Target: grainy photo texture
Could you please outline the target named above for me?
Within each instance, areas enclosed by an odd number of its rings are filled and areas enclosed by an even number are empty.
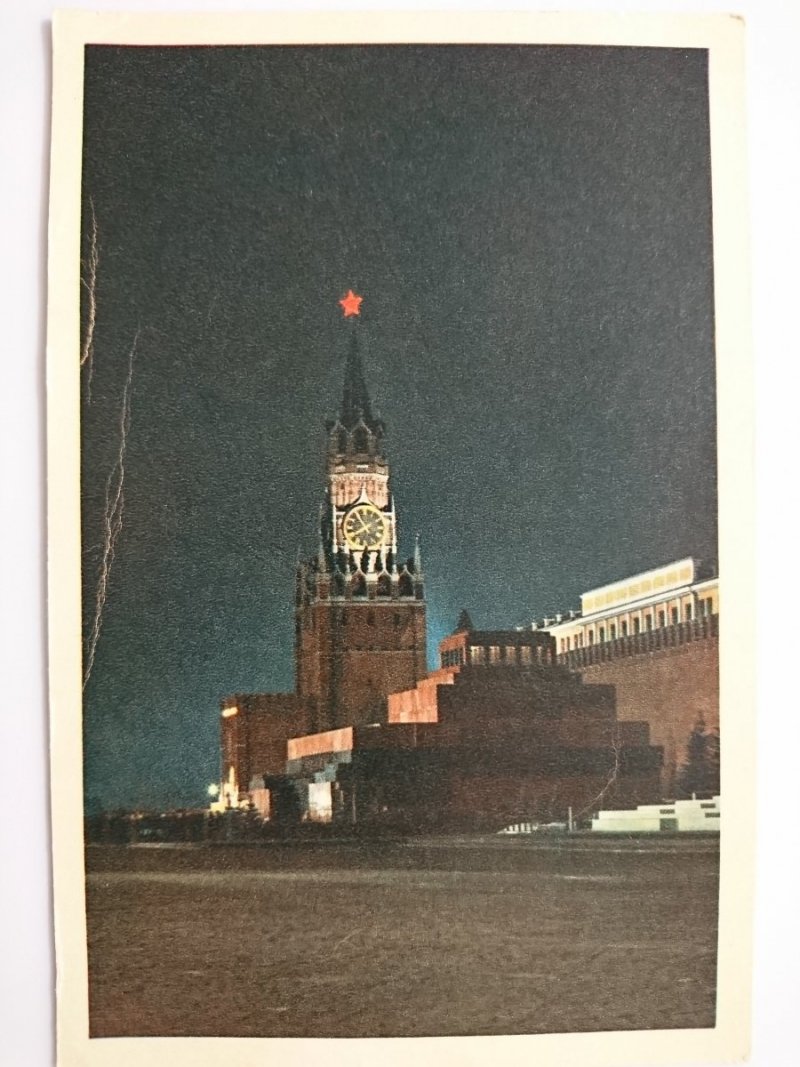
[[[504,44],[138,45],[93,43],[84,47],[80,257],[80,459],[84,853],[89,1036],[93,1037],[431,1037],[714,1029],[716,1018],[721,787],[720,637],[715,320],[708,50],[703,48]]]

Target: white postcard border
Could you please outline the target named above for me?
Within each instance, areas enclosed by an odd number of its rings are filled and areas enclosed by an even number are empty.
[[[740,1060],[747,1054],[749,1040],[755,807],[754,772],[754,587],[753,418],[745,184],[743,23],[734,16],[524,14],[457,12],[345,12],[238,14],[130,14],[72,11],[55,14],[53,111],[48,269],[47,389],[48,393],[48,528],[51,780],[57,973],[59,1064],[129,1067],[165,1061],[176,1067],[221,1059],[232,1067],[255,1067],[276,1056],[288,1067],[316,1059],[333,1047],[327,1039],[135,1038],[89,1039],[84,884],[81,710],[79,302],[80,212],[84,44],[484,43],[579,44],[709,48],[718,398],[720,572],[723,581],[720,646],[724,826],[721,838],[721,889],[717,1027],[711,1029],[466,1038],[335,1039],[335,1051],[357,1067],[379,1059],[387,1066],[447,1058],[466,1065],[536,1063],[538,1067],[575,1063],[584,1067]]]

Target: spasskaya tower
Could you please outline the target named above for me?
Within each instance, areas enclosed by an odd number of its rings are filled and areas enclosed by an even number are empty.
[[[361,298],[351,291],[340,301],[350,334],[341,407],[338,417],[327,423],[327,490],[320,510],[317,551],[311,559],[298,564],[296,579],[296,693],[309,712],[311,732],[386,720],[386,695],[413,687],[426,673],[426,629],[423,573],[418,542],[411,557],[404,560],[398,555],[398,520],[383,446],[385,430],[383,422],[374,416],[363,372],[358,337]]]

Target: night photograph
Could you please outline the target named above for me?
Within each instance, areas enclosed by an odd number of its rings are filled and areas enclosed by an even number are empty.
[[[84,56],[80,259],[80,416],[83,762],[90,1037],[424,1037],[714,1028],[716,1015],[720,813],[719,608],[715,335],[708,52],[702,48],[524,45],[86,46]]]

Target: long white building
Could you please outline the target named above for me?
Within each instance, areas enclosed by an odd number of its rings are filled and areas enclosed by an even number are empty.
[[[719,614],[719,581],[712,569],[689,557],[585,592],[580,599],[580,609],[560,614],[534,623],[532,628],[548,630],[555,639],[557,655],[669,627]]]

